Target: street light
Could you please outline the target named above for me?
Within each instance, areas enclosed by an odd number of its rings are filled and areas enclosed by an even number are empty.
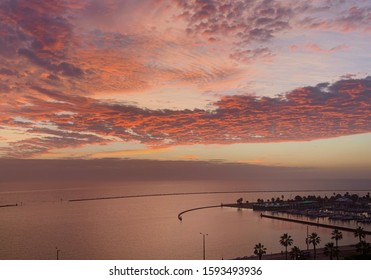
[[[309,230],[307,225],[307,235],[306,239],[307,251],[309,251]]]
[[[59,250],[57,246],[56,249],[56,256],[57,258],[55,259],[59,260],[59,256],[60,248]]]
[[[203,237],[203,260],[205,260],[205,236],[209,235],[208,234],[200,233]]]

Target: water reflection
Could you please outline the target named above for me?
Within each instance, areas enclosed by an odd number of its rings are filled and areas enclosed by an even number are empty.
[[[245,200],[254,201],[260,198],[265,199],[282,195],[282,193],[221,194],[151,197],[70,203],[66,200],[87,195],[108,195],[145,193],[146,188],[163,192],[169,190],[169,184],[162,187],[153,183],[149,186],[135,186],[123,188],[111,187],[104,188],[54,191],[29,192],[1,194],[2,203],[15,199],[24,201],[23,207],[0,208],[0,222],[2,226],[0,237],[2,244],[0,251],[0,259],[55,259],[55,248],[61,249],[59,259],[202,259],[202,242],[199,232],[207,233],[206,259],[225,259],[252,255],[254,244],[261,242],[268,248],[267,253],[279,252],[283,249],[279,242],[280,235],[288,232],[294,240],[294,245],[302,249],[306,248],[305,240],[307,228],[305,225],[261,218],[258,212],[246,209],[218,208],[206,209],[184,214],[182,222],[177,219],[177,213],[189,208],[226,203],[232,203],[242,196]],[[321,245],[331,241],[331,229],[310,226],[309,231],[318,233],[321,237]],[[343,238],[338,245],[358,242],[351,232],[343,232]],[[205,186],[205,182],[201,182],[197,187],[194,182],[189,190],[210,190],[215,184]],[[356,226],[351,221],[336,221],[350,228]],[[185,187],[183,182],[180,186],[172,185],[172,189],[184,191]],[[296,192],[284,193],[285,197],[296,196]],[[370,229],[366,224],[364,229]]]

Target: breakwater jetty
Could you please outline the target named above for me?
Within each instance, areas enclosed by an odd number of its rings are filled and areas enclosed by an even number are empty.
[[[179,213],[178,215],[178,219],[181,220],[182,220],[182,215],[188,212],[205,209],[212,208],[221,208],[226,207],[237,208],[241,208],[252,209],[252,205],[255,203],[245,203],[235,204],[237,203],[229,204],[225,204],[221,203],[223,204],[217,205],[207,206],[194,208],[188,209]]]
[[[190,192],[168,193],[146,194],[127,195],[121,196],[111,196],[101,197],[85,198],[71,199],[67,201],[71,202],[75,202],[90,201],[100,200],[121,199],[136,198],[151,197],[172,196],[196,195],[200,195],[221,194],[232,194],[253,193],[264,193],[269,191],[207,191],[205,192]]]
[[[7,207],[14,207],[19,205],[17,204],[8,204],[6,205],[0,205],[0,208]]]
[[[115,196],[101,197],[87,198],[71,199],[67,201],[71,202],[75,202],[90,201],[100,200],[121,199],[137,198],[150,197],[155,197],[170,196],[174,196],[195,195],[199,195],[220,194],[226,194],[241,193],[245,193],[244,191],[240,192],[241,191],[234,191],[232,192],[190,192],[172,193],[168,193],[148,194],[126,195],[124,196]]]
[[[181,220],[182,220],[182,215],[185,213],[198,210],[212,208],[223,207],[223,204],[219,205],[217,205],[207,206],[194,208],[188,209],[179,213],[178,215],[178,219]]]
[[[100,197],[84,198],[70,199],[69,202],[74,202],[91,201],[100,200],[119,199],[138,198],[147,197],[170,196],[196,195],[224,194],[232,194],[255,193],[273,193],[271,192],[280,193],[288,193],[292,192],[297,193],[313,192],[313,190],[302,189],[304,190],[247,190],[225,191],[216,191],[194,192],[186,192],[168,193],[146,194],[127,195],[119,196],[110,196]],[[317,192],[322,192],[337,191],[333,189],[326,189],[322,190],[314,190]],[[356,191],[363,191],[361,190],[353,190]],[[249,206],[244,208],[250,208]],[[337,190],[342,191],[344,190]],[[242,208],[244,207],[239,207]]]
[[[263,218],[269,218],[279,220],[304,224],[308,225],[321,227],[335,229],[341,230],[343,231],[354,232],[355,230],[354,228],[350,228],[341,226],[326,224],[314,222],[307,221],[294,219],[290,218],[275,216],[263,214],[262,215],[262,212],[260,216]],[[371,231],[368,231],[364,230],[363,232],[367,235],[371,235]]]

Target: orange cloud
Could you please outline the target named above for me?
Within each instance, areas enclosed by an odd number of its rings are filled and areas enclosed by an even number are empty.
[[[3,124],[28,128],[28,133],[42,134],[47,136],[10,143],[11,148],[2,148],[3,153],[9,156],[30,156],[47,152],[54,148],[76,147],[88,144],[104,144],[119,139],[124,142],[133,141],[155,148],[169,147],[179,145],[247,143],[295,141],[304,141],[371,132],[371,77],[357,80],[341,80],[332,84],[325,83],[312,87],[298,88],[282,96],[272,98],[249,95],[224,97],[214,104],[216,110],[208,111],[199,109],[191,110],[152,110],[129,106],[103,103],[92,98],[66,95],[59,92],[35,87],[40,97],[27,97],[32,106],[20,106],[16,112],[8,111],[8,119],[2,119]],[[54,128],[39,127],[43,123]],[[53,101],[46,101],[42,96],[49,98]],[[15,116],[21,117],[28,122],[16,118]]]
[[[253,160],[246,160],[238,161],[238,163],[249,164],[260,165],[267,164],[267,161],[263,159],[255,159]]]
[[[194,155],[183,155],[185,156],[181,156],[180,158],[188,160],[197,160],[200,158],[198,156]]]
[[[105,158],[118,157],[122,157],[132,155],[141,155],[148,154],[165,152],[173,149],[169,147],[166,148],[155,148],[149,149],[131,150],[111,151],[96,153],[89,155],[89,158]]]
[[[38,0],[3,0],[0,5],[0,62],[0,125],[24,129],[36,137],[7,143],[8,147],[0,149],[3,156],[28,157],[48,153],[54,149],[79,147],[89,144],[106,144],[115,141],[142,143],[154,149],[178,145],[294,141],[305,141],[370,131],[370,78],[353,79],[349,76],[334,83],[294,89],[285,95],[277,97],[260,97],[244,94],[241,89],[254,82],[250,77],[257,62],[269,60],[276,55],[270,43],[281,33],[306,29],[316,29],[338,31],[362,30],[370,28],[369,7],[337,3],[340,13],[330,13],[336,2],[327,1],[325,6],[319,1],[298,2],[290,5],[281,1],[150,1],[131,1],[111,0],[102,2],[89,0],[44,1]],[[210,104],[211,109],[177,110],[171,109],[153,110],[125,104],[123,95],[120,100],[100,98],[107,93],[122,94],[146,92],[149,96],[164,89],[169,90],[183,87],[197,89],[196,94],[212,93],[222,98]],[[301,47],[307,50],[322,53],[333,53],[347,48],[337,41],[333,48],[324,48],[320,42]],[[274,77],[253,77],[258,79],[275,83]],[[290,43],[292,51],[298,50],[298,44]],[[188,98],[183,92],[181,102]],[[345,69],[346,73],[355,69]]]

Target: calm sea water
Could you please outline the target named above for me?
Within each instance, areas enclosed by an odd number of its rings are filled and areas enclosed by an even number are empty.
[[[291,198],[298,194],[303,196],[309,194],[332,195],[333,191],[321,192],[257,192],[247,193],[162,196],[76,202],[68,202],[69,199],[109,196],[164,193],[250,190],[259,189],[259,186],[247,186],[222,182],[146,182],[107,184],[77,184],[70,186],[35,185],[26,187],[12,186],[0,189],[0,205],[17,202],[22,203],[21,207],[0,208],[0,259],[56,259],[56,246],[62,259],[202,259],[202,233],[207,233],[206,242],[206,259],[226,259],[252,255],[254,245],[259,242],[263,243],[269,252],[279,252],[284,249],[279,243],[279,237],[284,233],[289,233],[294,238],[294,244],[302,249],[306,248],[305,239],[308,226],[263,218],[260,218],[260,213],[245,209],[241,210],[230,208],[214,208],[185,213],[181,222],[177,217],[178,213],[189,208],[235,202],[240,197],[253,202],[258,198],[284,197]],[[331,241],[331,230],[309,226],[309,233],[317,232],[322,240],[321,244]],[[343,232],[344,237],[340,244],[350,244],[357,242],[352,233]],[[358,225],[353,222],[342,222],[343,226],[354,228]],[[363,194],[368,191],[355,191],[351,193]],[[363,227],[371,231],[370,226]]]

